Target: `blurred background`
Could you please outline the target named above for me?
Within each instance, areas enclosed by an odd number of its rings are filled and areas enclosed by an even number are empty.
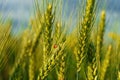
[[[30,19],[31,18],[33,17],[34,13],[34,0],[0,0],[0,14],[2,17],[2,19],[7,19],[5,18],[12,20],[14,29],[14,31],[17,31],[18,33],[18,29],[20,31],[24,29],[25,27],[29,25]],[[116,33],[120,34],[120,27],[119,29],[120,25],[120,0],[106,0],[102,3],[105,4],[104,8],[106,9],[107,15],[107,22],[110,23],[106,25],[108,26],[107,31],[117,32]],[[78,0],[69,0],[68,7],[70,10],[75,8],[76,4]],[[64,0],[64,2],[65,4],[67,0]]]

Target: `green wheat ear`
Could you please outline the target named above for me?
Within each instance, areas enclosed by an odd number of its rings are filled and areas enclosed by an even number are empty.
[[[109,66],[110,56],[112,50],[112,46],[110,45],[109,44],[108,50],[103,61],[102,66],[101,64],[102,67],[100,69],[100,80],[104,80],[106,71],[107,71],[107,67]]]
[[[43,68],[40,68],[39,73],[37,79],[38,80],[43,80],[47,77],[49,72],[54,69],[57,64],[57,60],[58,62],[60,58],[63,54],[63,52],[66,46],[66,45],[65,41],[64,43],[59,45],[53,52],[52,50],[53,54],[49,59],[46,64],[41,67]]]
[[[59,62],[58,66],[59,64],[58,69],[56,68],[58,76],[58,80],[65,80],[65,60],[66,54],[63,54],[61,58],[61,62],[60,60]],[[56,43],[52,46],[55,48],[59,47],[58,46],[59,43],[60,45],[59,39],[61,35],[61,29],[62,27],[61,23],[57,22],[55,28],[54,39],[54,43]],[[61,53],[65,53],[63,52],[65,51],[61,52]]]
[[[79,35],[78,43],[79,41],[79,46],[77,51],[74,52],[76,52],[77,66],[77,71],[79,74],[81,67],[81,63],[82,63],[84,58],[85,58],[87,51],[88,42],[89,38],[89,35],[91,31],[92,25],[95,23],[92,21],[95,17],[94,16],[95,12],[94,11],[96,0],[87,0],[85,11],[84,15],[83,20],[80,25],[79,28],[79,33],[78,31]]]
[[[64,53],[61,58],[61,60],[59,66],[58,79],[59,80],[65,80],[65,60],[66,54],[63,52],[65,51],[61,52]]]
[[[98,31],[97,40],[96,53],[97,64],[98,70],[98,77],[100,74],[100,57],[101,53],[100,55],[103,44],[103,40],[105,29],[106,24],[105,26],[106,19],[106,15],[105,11],[102,11],[101,14],[101,19],[99,25]]]
[[[52,32],[53,20],[54,14],[53,16],[52,6],[53,8],[52,4],[48,4],[47,7],[47,8],[44,18],[45,19],[44,24],[45,28],[44,31],[44,35],[43,33],[44,37],[44,39],[43,46],[44,44],[43,49],[43,60],[44,58],[43,63],[46,64],[48,57],[48,55],[51,55],[49,54],[51,50],[51,46],[52,38],[51,39]]]
[[[31,40],[28,33],[29,33],[29,30],[25,30],[24,34],[23,32],[22,41],[22,48],[20,52],[22,54],[18,55],[18,56],[17,60],[16,60],[14,65],[10,72],[10,76],[13,76],[16,70],[21,62],[25,57],[28,53],[29,49],[31,45]]]
[[[87,55],[87,59],[86,59],[88,63],[87,66],[87,79],[90,80],[97,80],[98,77],[97,72],[97,65],[95,53],[96,51],[95,45],[91,42],[92,43],[89,43]]]

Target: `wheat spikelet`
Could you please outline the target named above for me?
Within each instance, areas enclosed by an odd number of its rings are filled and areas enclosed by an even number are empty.
[[[32,21],[31,25],[32,24],[33,37],[35,38],[32,39],[32,43],[30,48],[29,51],[29,78],[30,80],[34,80],[35,79],[34,76],[34,67],[35,69],[34,60],[34,54],[38,45],[39,45],[40,39],[41,38],[44,26],[44,16],[39,16],[41,15],[40,10],[36,16],[36,19]],[[39,6],[36,6],[37,9]]]
[[[95,53],[95,47],[93,43],[91,42],[90,42],[88,47],[87,58],[88,63],[87,70],[87,79],[90,80],[97,80],[97,76],[98,78],[97,73],[97,65]]]
[[[88,65],[87,70],[88,68],[87,76],[87,80],[97,80],[98,75],[97,77],[96,73],[97,75],[97,69],[95,61],[95,59],[93,59],[93,63]]]
[[[59,59],[63,54],[63,50],[65,49],[65,45],[67,44],[64,43],[62,44],[60,44],[54,51],[53,49],[53,54],[46,64],[42,66],[44,67],[40,68],[40,72],[37,78],[37,80],[44,80],[44,78],[48,75],[48,71],[49,72],[56,66],[57,62]]]
[[[64,55],[63,53],[59,66],[58,79],[59,80],[65,80],[65,59],[66,55],[63,51]]]
[[[34,37],[33,35],[34,39],[33,37],[32,42],[29,52],[29,78],[30,80],[34,80],[34,66],[35,68],[34,63],[34,54],[38,45],[39,45],[39,41],[41,36],[42,36],[43,22],[42,23],[43,17],[40,17],[42,18],[38,20],[40,20],[37,24],[36,26],[33,25],[33,27],[35,27],[37,26],[37,29],[34,33]]]
[[[65,69],[65,58],[66,54],[62,55],[62,57],[58,67],[60,69],[56,72],[59,72],[57,73],[58,75],[58,80],[64,80],[65,79],[64,75]],[[55,38],[54,36],[55,42],[54,48],[58,47],[57,46],[58,43],[59,45],[59,41],[61,30],[61,25],[58,21],[56,24],[55,31],[55,36],[54,34]],[[64,52],[65,51],[61,52],[64,53]],[[57,69],[56,68],[56,70],[57,70]]]
[[[104,80],[106,71],[108,66],[109,66],[110,55],[112,48],[111,44],[110,46],[109,44],[108,50],[106,54],[103,62],[101,66],[102,66],[100,69],[100,80]]]
[[[88,58],[90,58],[88,61],[89,61],[89,64],[88,64],[88,72],[87,71],[88,75],[87,75],[88,80],[97,80],[99,75],[98,73],[98,70],[100,65],[99,64],[100,64],[100,62],[98,62],[100,58],[97,56],[100,55],[100,51],[101,51],[102,44],[103,42],[102,42],[103,41],[104,27],[105,27],[105,12],[103,11],[101,15],[101,21],[100,21],[100,29],[99,29],[98,37],[97,37],[97,46],[98,46],[97,48],[97,50],[95,55],[95,51],[94,52],[91,52],[92,51],[92,49],[89,50],[89,48],[88,48],[88,51],[90,51],[90,52],[88,52]],[[88,46],[91,47],[91,46]],[[98,41],[99,41],[99,42]],[[99,46],[98,45],[99,45]],[[98,48],[99,47],[99,48]],[[93,48],[94,49],[94,48]],[[99,51],[99,52],[98,52]],[[91,56],[91,57],[90,57]]]
[[[21,61],[26,55],[29,51],[29,49],[31,45],[31,41],[29,37],[29,33],[28,35],[29,31],[30,30],[26,30],[24,33],[23,39],[22,42],[23,40],[22,44],[22,48],[21,53],[15,62],[15,63],[11,71],[10,72],[10,76],[12,76],[17,68]]]
[[[102,11],[101,14],[101,18],[100,22],[99,31],[97,37],[97,41],[96,52],[96,56],[98,69],[98,77],[100,73],[99,74],[100,70],[100,55],[101,49],[103,45],[103,39],[105,28],[105,22],[106,18],[105,11]]]
[[[57,22],[56,24],[54,36],[55,44],[57,44],[60,37],[61,30],[61,26],[60,22]]]
[[[78,49],[80,49],[76,52],[76,56],[78,56],[77,59],[77,72],[80,72],[81,64],[83,60],[85,57],[87,49],[88,42],[90,31],[91,27],[92,29],[92,23],[93,25],[92,19],[94,19],[94,15],[93,17],[94,14],[95,0],[87,0],[86,9],[85,10],[85,14],[83,20],[80,25],[79,27],[81,27],[80,31],[79,29],[79,37],[78,42],[79,40],[79,45]]]
[[[34,80],[34,56],[32,55],[33,56],[28,56],[30,57],[29,60],[29,80]]]
[[[28,53],[29,57],[29,80],[34,80],[34,66],[35,68],[34,63],[34,54],[38,45],[39,45],[38,42],[39,44],[39,40],[42,34],[41,31],[42,33],[42,23],[40,24],[39,25],[38,31],[34,33],[34,37],[32,41],[31,46]]]
[[[76,55],[77,65],[77,71],[78,73],[81,69],[81,67],[80,67],[83,59],[85,58],[83,56],[80,60],[78,54],[80,54],[80,53],[77,47],[75,47],[74,51],[75,57]],[[78,63],[79,61],[79,65]]]
[[[101,48],[103,44],[103,39],[105,28],[105,19],[106,21],[105,11],[102,11],[101,15],[101,19],[100,23],[99,30],[97,38],[97,45],[100,45],[98,46],[97,47],[97,52],[98,54],[101,50]]]
[[[51,49],[51,37],[52,29],[53,19],[52,10],[52,6],[50,3],[47,7],[47,11],[46,11],[45,15],[44,19],[45,17],[45,23],[44,21],[45,26],[44,35],[44,42],[43,45],[44,43],[43,50],[43,60],[44,62],[42,63],[46,64],[47,58]]]

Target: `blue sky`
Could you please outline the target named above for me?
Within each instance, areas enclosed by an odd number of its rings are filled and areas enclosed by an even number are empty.
[[[27,26],[28,23],[30,18],[31,18],[31,15],[33,15],[33,0],[0,0],[0,15],[1,13],[3,17],[6,16],[11,19],[13,20],[14,26],[22,27],[23,26]],[[120,23],[120,0],[107,0],[107,12],[108,18],[111,20],[109,21],[114,23],[112,24],[118,24],[118,26],[120,26],[119,21]],[[70,9],[72,4],[75,5],[77,1],[78,0],[69,0],[69,7]]]
[[[33,15],[31,13],[33,9],[33,1],[31,0],[3,0],[0,2],[1,4],[0,3],[1,7],[0,5],[0,11],[3,17],[6,16],[8,17],[6,18],[12,19],[14,24],[14,26],[19,26],[19,28],[21,24],[22,24],[26,26],[30,17],[30,15]]]

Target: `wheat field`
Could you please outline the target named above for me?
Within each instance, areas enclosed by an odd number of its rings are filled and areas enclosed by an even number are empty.
[[[13,29],[12,22],[11,20],[3,20],[1,16],[0,25],[0,80],[120,80],[120,58],[119,60],[120,54],[120,35],[112,32],[108,32],[107,35],[105,35],[108,23],[107,22],[107,16],[105,6],[101,4],[100,3],[105,0],[79,0],[79,2],[76,6],[75,10],[73,10],[67,11],[68,7],[67,6],[69,5],[67,0],[66,1],[66,3],[63,3],[63,0],[34,0],[35,12],[34,18],[30,19],[29,22],[30,22],[30,26],[26,27],[20,34],[14,35],[17,33],[13,33]],[[108,36],[110,40],[105,41]],[[100,6],[104,6],[101,9]]]

